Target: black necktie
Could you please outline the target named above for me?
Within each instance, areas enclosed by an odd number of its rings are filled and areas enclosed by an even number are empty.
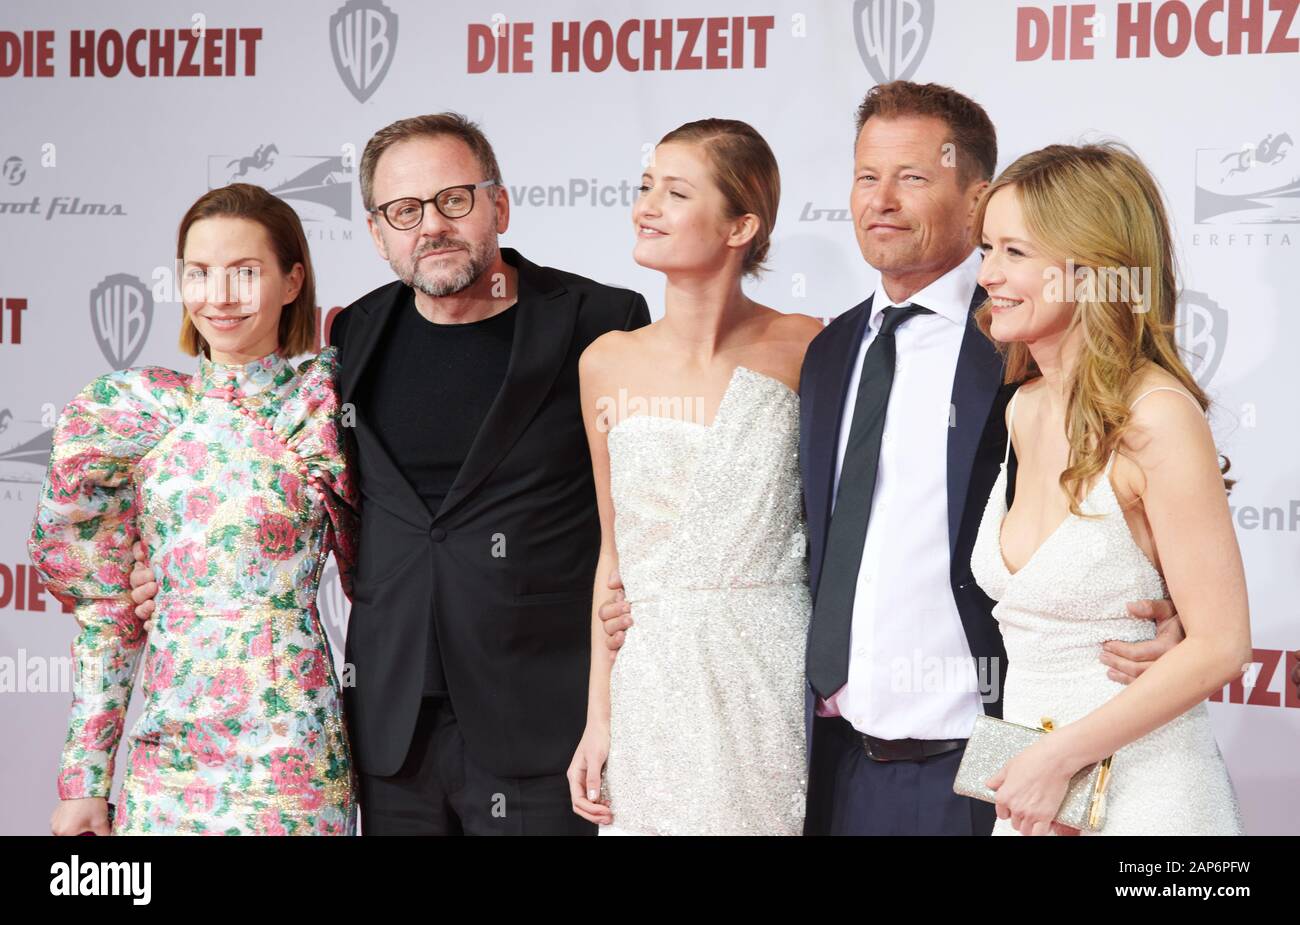
[[[851,622],[859,572],[875,486],[883,430],[896,361],[895,329],[913,316],[933,311],[916,305],[885,308],[880,328],[865,354],[849,436],[842,464],[810,630],[807,663],[808,678],[818,695],[827,699],[846,684],[850,657]]]

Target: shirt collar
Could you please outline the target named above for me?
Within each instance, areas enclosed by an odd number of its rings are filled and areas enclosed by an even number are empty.
[[[890,299],[883,285],[878,285],[873,295],[870,322],[870,329],[878,331],[885,308],[911,304],[919,305],[931,310],[940,316],[963,327],[967,324],[972,296],[977,283],[982,256],[978,250],[974,250],[962,262],[903,302],[897,303]]]
[[[282,385],[294,376],[295,372],[288,359],[277,351],[246,364],[223,364],[214,362],[205,354],[200,354],[199,377],[199,392],[204,394],[230,398],[244,397],[256,394],[270,387]]]

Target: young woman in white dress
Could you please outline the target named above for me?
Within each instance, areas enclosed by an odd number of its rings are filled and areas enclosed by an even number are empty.
[[[972,558],[973,574],[992,598],[1007,648],[1004,719],[1035,727],[1049,718],[1056,728],[1009,762],[987,783],[997,794],[996,834],[1048,834],[1073,774],[1114,754],[1103,834],[1236,834],[1242,831],[1235,795],[1212,732],[1204,700],[1239,674],[1252,658],[1246,586],[1220,462],[1205,414],[1209,401],[1178,355],[1172,335],[1177,290],[1170,227],[1157,185],[1140,161],[1120,145],[1053,146],[1019,158],[988,188],[975,216],[985,257],[980,279],[990,298],[978,315],[984,331],[1006,351],[1008,382],[1026,380],[1008,406],[1007,425],[1019,462],[1013,504],[1006,510],[1005,465],[988,502]],[[1124,600],[1164,597],[1169,592],[1187,636],[1127,687],[1096,658],[1105,640],[1150,638],[1152,624],[1125,616]]]
[[[799,424],[798,378],[806,346],[823,326],[810,316],[788,314],[757,304],[742,291],[742,277],[762,268],[779,201],[779,173],[770,148],[751,126],[731,120],[709,119],[682,126],[665,136],[645,172],[633,213],[636,262],[666,275],[664,318],[644,328],[602,335],[587,348],[578,365],[603,535],[594,585],[588,721],[568,773],[575,813],[601,825],[601,834],[799,834],[804,816],[804,653],[810,613],[797,456]],[[614,661],[597,612],[615,568],[639,617]]]

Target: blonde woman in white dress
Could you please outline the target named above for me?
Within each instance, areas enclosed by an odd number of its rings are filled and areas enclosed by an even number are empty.
[[[1177,354],[1171,334],[1177,293],[1169,225],[1157,185],[1140,161],[1120,145],[1054,146],[1020,157],[988,189],[975,216],[985,257],[980,279],[990,298],[979,314],[982,327],[1007,353],[1007,382],[1026,380],[1009,404],[1006,424],[1019,461],[1013,504],[1006,510],[1005,464],[989,499],[972,557],[973,575],[992,598],[1008,655],[1003,719],[1035,728],[1049,718],[1056,728],[1008,763],[986,783],[997,792],[996,834],[1076,834],[1052,822],[1074,773],[1114,754],[1102,834],[1241,834],[1242,826],[1234,791],[1209,723],[1205,698],[1241,673],[1252,658],[1246,586],[1217,452],[1206,417],[1207,398]],[[1153,625],[1127,617],[1124,601],[1171,596],[1187,637],[1127,686],[1096,659],[1105,641],[1150,639]]]

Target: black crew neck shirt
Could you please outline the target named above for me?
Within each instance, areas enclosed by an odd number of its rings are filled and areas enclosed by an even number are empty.
[[[511,353],[518,303],[488,318],[461,324],[431,323],[418,312],[411,289],[388,325],[366,374],[367,386],[360,391],[361,409],[403,475],[423,500],[431,515],[437,513],[462,466],[476,436],[505,379]],[[437,648],[435,628],[432,624],[424,693],[446,694],[446,682]]]

